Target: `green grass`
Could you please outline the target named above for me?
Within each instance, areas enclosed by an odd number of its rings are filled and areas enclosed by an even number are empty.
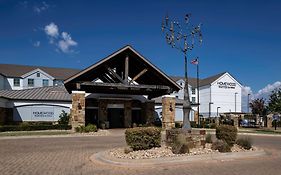
[[[70,131],[42,131],[44,132],[40,131],[39,132],[37,131],[15,131],[11,132],[0,132],[0,137],[9,136],[39,136],[43,135],[41,136],[48,135],[65,135],[70,134]]]

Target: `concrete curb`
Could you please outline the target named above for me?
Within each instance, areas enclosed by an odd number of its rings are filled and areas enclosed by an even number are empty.
[[[89,159],[93,162],[107,164],[115,166],[130,167],[143,167],[160,166],[164,166],[176,164],[183,164],[197,162],[209,162],[213,161],[217,162],[230,161],[238,159],[249,158],[254,158],[269,155],[265,151],[260,149],[260,150],[248,152],[244,152],[224,153],[220,153],[201,155],[190,156],[170,157],[164,158],[142,159],[137,159],[139,160],[131,159],[120,159],[109,156],[109,151],[100,152],[92,155]]]
[[[0,136],[0,140],[13,139],[24,139],[41,138],[66,138],[83,137],[101,137],[105,136],[103,137],[110,136],[117,136],[119,135],[114,135],[111,133],[110,133],[106,135],[91,135],[76,134],[68,133],[70,134],[66,134],[50,135],[33,135],[27,136],[29,135],[21,136]]]

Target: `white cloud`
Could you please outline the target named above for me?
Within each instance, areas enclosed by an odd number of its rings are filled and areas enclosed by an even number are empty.
[[[58,51],[65,53],[73,53],[73,50],[71,49],[73,46],[77,46],[78,44],[77,42],[73,40],[70,34],[66,32],[62,32],[60,36],[59,31],[59,30],[58,26],[54,23],[53,22],[48,25],[45,26],[44,30],[46,34],[49,38],[50,45],[51,44],[53,44],[57,46],[58,47],[57,50]]]
[[[34,12],[38,13],[38,14],[46,10],[51,6],[44,1],[42,3],[36,6],[35,5],[33,9],[34,11]]]
[[[50,24],[45,26],[44,30],[46,34],[50,37],[51,37],[52,40],[53,38],[58,36],[59,34],[59,30],[57,25],[52,22]]]
[[[63,38],[58,42],[58,46],[60,50],[61,51],[65,53],[69,53],[73,51],[73,50],[70,49],[71,46],[76,46],[77,44],[78,43],[73,40],[72,39],[70,35],[71,34],[69,34],[66,32],[62,32],[61,37]]]
[[[273,91],[279,88],[281,88],[281,82],[279,81],[276,82],[272,84],[269,84],[265,87],[262,89],[258,91],[259,92],[255,94],[255,98],[263,98],[268,99],[270,95],[272,92]]]
[[[41,43],[40,41],[37,41],[33,43],[34,48],[35,47],[39,47]]]
[[[253,93],[252,89],[251,91],[251,87],[247,86],[242,87],[242,111],[247,112],[248,100],[248,94],[250,94],[250,101],[257,98],[263,98],[267,101],[268,100],[271,93],[275,90],[281,88],[281,83],[280,81],[276,81],[276,82],[272,84],[268,84],[268,85],[261,89],[256,93]]]

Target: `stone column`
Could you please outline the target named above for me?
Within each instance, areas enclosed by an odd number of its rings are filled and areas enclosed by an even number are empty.
[[[126,101],[124,104],[124,127],[126,128],[130,128],[132,125],[132,102],[130,101]]]
[[[199,115],[197,110],[196,112],[195,110],[194,115],[194,120],[197,125],[198,123]]]
[[[166,129],[170,129],[175,127],[175,97],[170,95],[165,95],[167,96],[163,96],[162,101],[162,128]]]
[[[269,114],[268,116],[267,114],[267,128],[272,128],[273,114]]]
[[[76,127],[82,126],[85,126],[85,91],[72,91],[72,101],[71,118],[71,123],[73,131]]]
[[[148,125],[152,125],[155,119],[154,120],[155,105],[155,101],[153,100],[148,100],[146,101],[144,107],[145,105],[145,109],[144,112],[145,110],[145,114],[146,124]]]

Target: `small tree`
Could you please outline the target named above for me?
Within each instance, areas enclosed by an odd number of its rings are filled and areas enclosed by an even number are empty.
[[[258,99],[254,99],[250,104],[250,109],[251,107],[252,111],[253,114],[257,114],[261,116],[265,114],[266,112],[265,100],[262,98],[256,98]]]
[[[58,123],[64,125],[68,125],[69,123],[70,115],[63,110],[62,111],[62,112],[59,117]]]
[[[281,113],[281,87],[280,89],[273,91],[271,95],[270,96],[268,106],[269,111],[273,113]]]

